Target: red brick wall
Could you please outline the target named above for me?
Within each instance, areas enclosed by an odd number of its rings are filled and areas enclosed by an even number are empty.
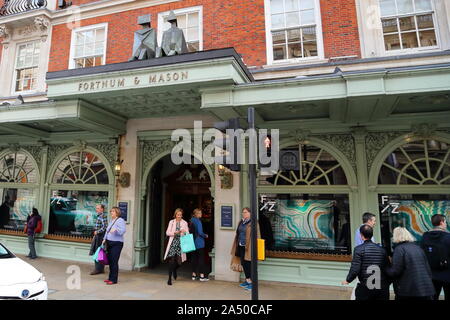
[[[203,6],[203,50],[233,47],[243,56],[245,63],[249,66],[261,66],[266,64],[266,44],[264,0],[186,0],[168,4],[123,12],[111,15],[82,20],[80,26],[85,26],[108,22],[108,34],[106,63],[114,63],[127,61],[131,54],[133,42],[133,32],[140,28],[136,23],[138,15],[152,13],[153,27],[157,28],[157,17],[158,13],[170,10],[201,5]],[[360,49],[355,0],[320,0],[325,58],[355,55],[360,57]],[[65,24],[53,26],[52,47],[49,65],[49,71],[67,70],[70,51],[71,31]],[[78,0],[73,3],[78,4],[96,1],[88,0]]]
[[[85,26],[108,22],[108,34],[106,63],[114,63],[127,61],[132,52],[133,40],[133,32],[139,29],[137,23],[137,17],[144,14],[152,13],[152,26],[157,28],[157,17],[158,13],[170,10],[201,5],[203,6],[203,50],[233,47],[242,55],[245,63],[249,66],[262,65],[266,63],[264,0],[211,0],[207,1],[199,0],[186,0],[178,2],[136,10],[132,10],[111,15],[82,20],[80,26]],[[49,64],[49,72],[68,69],[70,51],[71,31],[65,24],[53,26],[52,47]]]
[[[320,0],[321,7],[322,29],[323,35],[325,58],[343,56],[350,56],[355,55],[360,57],[361,55],[356,8],[356,0]]]

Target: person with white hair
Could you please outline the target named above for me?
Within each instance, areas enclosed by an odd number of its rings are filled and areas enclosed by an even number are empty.
[[[414,243],[415,239],[407,229],[402,227],[396,227],[393,232],[393,241],[396,246],[393,253],[392,266],[386,269],[387,274],[394,279],[394,289],[397,300],[432,300],[435,292],[432,280],[431,270],[424,252],[418,245]]]

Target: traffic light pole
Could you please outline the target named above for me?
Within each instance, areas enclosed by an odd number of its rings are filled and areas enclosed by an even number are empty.
[[[256,164],[249,163],[249,178],[251,219],[251,269],[252,291],[252,300],[258,300],[258,284],[257,261],[257,222],[258,224],[257,215],[257,206],[256,183]],[[255,123],[254,108],[250,107],[248,110],[248,121],[249,129],[255,130]],[[249,153],[251,149],[252,150],[256,150],[258,152],[256,148],[249,148]],[[251,159],[250,154],[248,159]],[[253,143],[257,143],[254,140]],[[250,143],[252,143],[250,138]]]

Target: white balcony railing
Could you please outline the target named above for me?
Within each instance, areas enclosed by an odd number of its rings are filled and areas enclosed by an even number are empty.
[[[23,13],[32,10],[46,7],[47,5],[47,1],[45,0],[5,0],[4,4],[3,5],[0,9],[0,16],[5,16],[14,14]]]

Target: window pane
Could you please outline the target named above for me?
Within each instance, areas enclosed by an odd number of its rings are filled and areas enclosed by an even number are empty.
[[[259,212],[261,219],[267,219],[273,235],[273,239],[262,232],[261,237],[266,240],[267,249],[277,251],[323,253],[332,253],[351,254],[351,237],[354,233],[350,231],[349,203],[347,195],[289,194],[260,194],[261,204]]]
[[[90,58],[85,58],[85,67],[92,67],[94,64],[94,58],[92,57]]]
[[[83,47],[85,46],[81,45],[77,45],[76,47],[75,45],[75,57],[78,57],[83,56]]]
[[[301,43],[295,43],[293,44],[289,44],[288,47],[288,57],[289,59],[296,58],[302,58],[302,52]]]
[[[430,28],[434,28],[434,26],[433,19],[431,14],[427,15],[423,15],[417,16],[417,20],[418,28],[421,29]]]
[[[84,34],[82,32],[78,32],[76,35],[76,42],[78,45],[82,45],[84,42]]]
[[[298,0],[285,0],[285,10],[286,12],[297,11],[299,10],[298,5]]]
[[[384,36],[385,48],[387,51],[392,50],[397,50],[401,49],[400,43],[399,36],[398,34],[393,34],[391,35],[386,35]]]
[[[310,27],[306,28],[302,28],[303,37],[303,41],[315,41],[316,39],[316,31],[315,27]]]
[[[437,46],[436,36],[434,30],[428,30],[426,31],[420,31],[419,34],[420,42],[422,47],[433,46]]]
[[[300,0],[300,8],[301,10],[306,9],[313,9],[315,7],[314,2],[314,0]]]
[[[278,14],[276,15],[272,15],[271,20],[272,24],[272,28],[284,28],[285,26],[284,18],[284,14]]]
[[[282,13],[284,12],[283,5],[283,0],[271,0],[271,13],[272,15]]]
[[[195,42],[189,42],[187,43],[188,51],[191,52],[195,52],[199,51],[199,42],[197,41]]]
[[[419,11],[433,10],[432,9],[431,0],[415,0],[415,8],[416,12]]]
[[[412,13],[413,11],[413,5],[412,0],[397,0],[398,15],[399,14]]]
[[[292,29],[287,31],[288,37],[288,42],[300,42],[301,40],[301,34],[300,29]]]
[[[398,32],[397,23],[397,19],[385,19],[383,20],[382,21],[383,33],[387,33]]]
[[[315,23],[314,10],[304,10],[306,11],[301,11],[301,21],[302,25],[308,24],[312,24]]]
[[[395,0],[380,0],[380,6],[381,16],[387,16],[396,15],[396,11]]]
[[[274,46],[273,49],[273,56],[274,60],[281,60],[286,59],[286,54],[285,50],[286,50],[284,45],[282,46]]]
[[[84,66],[84,59],[75,59],[75,68],[83,68]]]
[[[35,189],[0,188],[0,229],[15,230],[23,230],[25,226],[28,215],[36,205],[37,197],[37,190]]]
[[[90,30],[85,32],[85,42],[86,44],[91,43],[93,43],[95,40],[94,30]]]
[[[379,195],[380,218],[382,241],[383,247],[387,249],[388,253],[392,252],[393,243],[392,242],[392,235],[395,228],[401,226],[406,228],[412,235],[418,244],[422,241],[423,233],[434,228],[431,221],[431,217],[435,214],[441,214],[447,217],[447,222],[450,218],[450,197],[448,194],[442,195],[434,194],[430,195],[408,194],[391,194],[387,195]],[[450,231],[450,224],[447,223],[447,231]],[[384,201],[381,199],[388,199],[388,202]]]
[[[93,55],[94,53],[94,43],[89,43],[91,44],[86,44],[84,48],[85,49],[84,54],[86,56]]]
[[[286,16],[286,27],[290,27],[297,26],[300,24],[299,16],[298,12],[293,12],[295,13],[287,13]]]
[[[192,13],[188,15],[188,23],[187,27],[191,28],[193,27],[197,27],[199,24],[199,14],[197,11],[196,13]]]
[[[272,32],[272,36],[273,42],[274,45],[279,44],[285,44],[286,42],[286,40],[285,31],[281,31],[277,32]]]
[[[103,29],[97,29],[95,33],[95,41],[99,42],[100,41],[104,41],[105,39],[105,29],[101,28]]]
[[[187,24],[186,15],[184,14],[177,16],[177,26],[182,29],[186,29],[187,28]]]
[[[96,42],[95,45],[95,50],[94,54],[99,55],[99,54],[103,54],[104,48],[104,42]]]
[[[94,62],[95,66],[102,65],[102,56],[98,56],[94,58]]]
[[[402,41],[403,49],[411,48],[415,48],[418,47],[417,35],[416,32],[412,32],[410,33],[403,33],[401,34],[402,38]]]
[[[402,31],[409,31],[414,30],[416,29],[415,25],[415,21],[414,16],[410,16],[412,17],[407,17],[401,18],[399,19],[400,29]]]
[[[199,32],[198,28],[188,28],[187,31],[187,41],[198,41],[199,39]]]
[[[49,230],[49,234],[57,234],[78,236],[87,237],[92,237],[95,226],[97,215],[94,207],[98,204],[106,205],[105,212],[107,212],[108,202],[108,192],[76,191],[58,190],[60,191],[53,191],[50,201]]]
[[[315,42],[305,42],[303,45],[303,53],[304,57],[308,57],[317,56],[318,54],[317,47],[317,43]]]

